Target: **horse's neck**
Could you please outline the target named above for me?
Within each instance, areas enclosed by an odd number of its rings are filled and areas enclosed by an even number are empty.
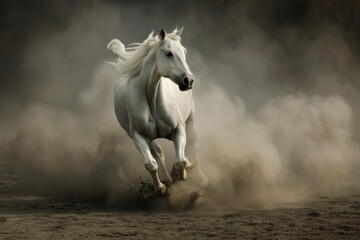
[[[155,54],[150,54],[144,62],[139,78],[140,84],[140,89],[142,95],[147,97],[146,98],[151,112],[154,117],[155,111],[155,102],[157,95],[159,84],[160,77],[161,77],[157,70],[155,63]]]

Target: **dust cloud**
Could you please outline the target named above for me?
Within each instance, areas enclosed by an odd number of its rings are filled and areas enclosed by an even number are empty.
[[[188,48],[188,63],[197,78],[193,91],[196,105],[196,123],[199,137],[201,166],[211,181],[205,195],[209,206],[251,207],[262,208],[288,202],[301,202],[309,196],[340,193],[354,165],[359,163],[359,117],[360,87],[357,81],[360,63],[353,37],[344,26],[318,18],[317,4],[305,4],[303,11],[287,22],[277,16],[282,12],[275,0],[272,6],[261,6],[246,1],[239,3],[224,3],[221,7],[213,3],[206,12],[196,5],[182,15],[174,14],[170,25],[167,20],[168,31],[186,22],[182,44]],[[150,23],[159,30],[170,15],[157,12],[174,6],[170,5],[156,11],[152,6],[144,5],[95,1],[73,14],[66,15],[67,22],[50,33],[38,33],[26,43],[18,63],[19,89],[2,95],[0,128],[2,133],[0,148],[1,161],[10,163],[20,175],[22,182],[17,188],[18,194],[102,197],[110,203],[126,206],[135,198],[151,190],[147,181],[151,178],[144,168],[142,159],[131,140],[117,123],[113,110],[113,88],[119,76],[103,61],[116,59],[106,49],[106,45],[112,38],[118,38],[126,44],[143,41],[152,28],[141,22]],[[165,148],[169,169],[173,162],[172,144],[161,141]],[[188,181],[174,186],[191,194],[191,182],[195,180],[191,176]],[[271,26],[265,21],[267,16],[275,23]]]

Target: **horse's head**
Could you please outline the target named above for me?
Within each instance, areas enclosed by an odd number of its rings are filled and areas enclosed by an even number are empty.
[[[178,85],[181,91],[185,91],[191,89],[194,81],[193,76],[186,61],[186,50],[180,42],[180,36],[182,32],[183,28],[179,29],[175,29],[171,34],[167,34],[163,28],[159,34],[159,39],[160,39],[156,57],[158,71],[161,76],[168,78]]]

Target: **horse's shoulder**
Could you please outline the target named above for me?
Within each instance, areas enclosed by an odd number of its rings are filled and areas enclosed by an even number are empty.
[[[160,84],[160,88],[157,103],[157,111],[158,119],[164,120],[168,122],[169,121],[176,126],[178,122],[182,119],[185,121],[193,110],[193,101],[191,92],[187,91],[188,92],[181,92],[176,84],[174,84],[171,80],[166,78],[162,78]]]

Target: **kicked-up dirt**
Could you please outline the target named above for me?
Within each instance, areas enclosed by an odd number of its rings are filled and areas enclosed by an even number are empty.
[[[102,199],[61,197],[22,196],[17,194],[13,191],[14,184],[19,181],[14,170],[2,165],[0,188],[0,239],[141,239],[360,239],[360,193],[359,188],[349,187],[344,194],[334,197],[328,197],[314,196],[312,200],[301,204],[281,205],[272,209],[262,210],[249,209],[215,210],[211,208],[194,209],[185,211],[141,209],[125,210],[114,205],[108,206]],[[156,196],[150,196],[146,201],[150,201]]]

